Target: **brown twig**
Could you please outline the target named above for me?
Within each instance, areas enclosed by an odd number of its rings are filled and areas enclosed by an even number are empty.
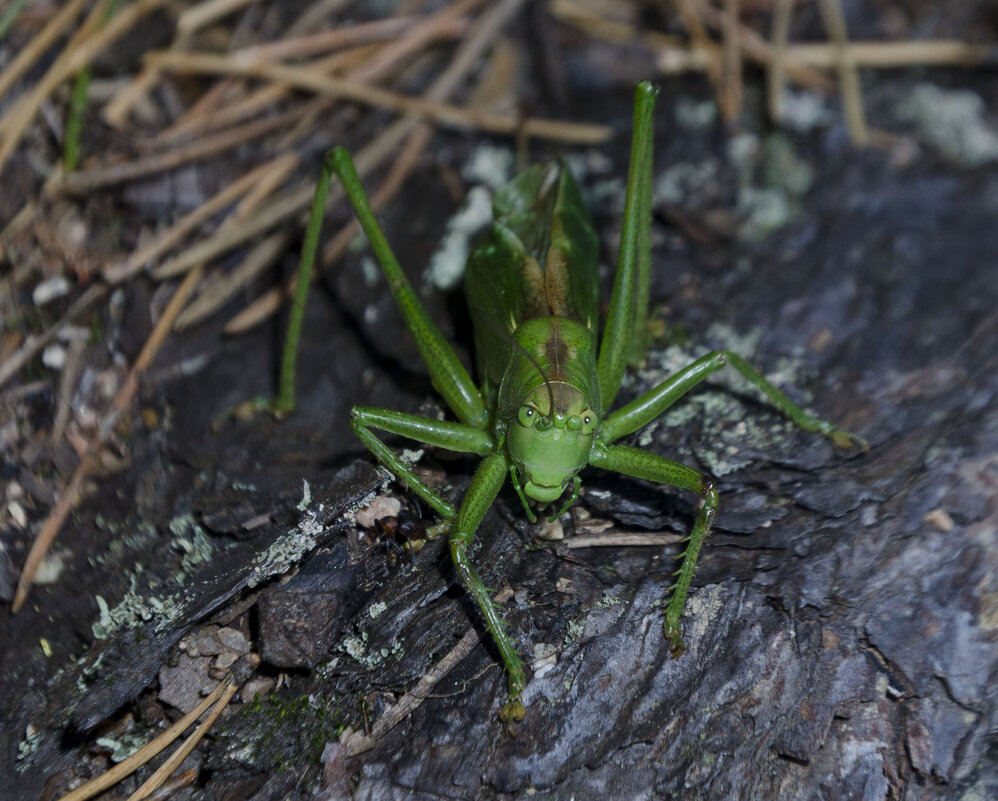
[[[663,546],[672,545],[686,539],[684,534],[657,532],[632,533],[611,532],[591,535],[568,537],[560,542],[569,549],[579,549],[595,547]]]
[[[77,498],[83,481],[95,467],[101,449],[124,411],[128,408],[138,386],[138,378],[154,358],[177,316],[200,278],[203,270],[197,269],[190,273],[174,294],[112,402],[111,408],[101,422],[96,433],[89,443],[76,470],[62,493],[56,506],[47,517],[30,550],[19,580],[11,610],[16,613],[24,603],[41,561],[50,548]]]

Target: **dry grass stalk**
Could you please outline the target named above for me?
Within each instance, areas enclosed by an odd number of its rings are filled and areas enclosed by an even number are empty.
[[[211,706],[219,700],[227,688],[226,683],[221,683],[194,708],[157,737],[142,747],[132,755],[104,773],[62,797],[59,801],[86,801],[114,785],[148,762],[171,744]]]
[[[354,80],[324,75],[308,68],[261,64],[240,64],[229,57],[200,53],[177,53],[161,51],[147,54],[147,62],[178,73],[202,73],[222,75],[238,75],[268,79],[321,94],[403,114],[424,116],[440,124],[465,129],[477,129],[493,133],[512,134],[523,131],[530,137],[552,139],[579,144],[599,144],[610,138],[612,131],[608,126],[539,119],[521,120],[515,117],[466,109],[437,101],[410,97]]]
[[[580,30],[593,37],[618,45],[630,45],[637,41],[650,52],[656,52],[664,48],[683,47],[685,40],[656,31],[649,31],[638,28],[634,25],[609,18],[599,12],[607,10],[601,6],[597,8],[590,8],[580,4],[575,0],[553,0],[548,7],[553,17]]]
[[[68,174],[52,188],[54,193],[84,194],[99,188],[136,180],[177,168],[186,164],[214,156],[291,124],[301,115],[303,109],[295,108],[283,113],[217,133],[194,142],[163,153],[151,154],[130,162],[115,162],[95,166],[87,170]]]
[[[398,156],[392,163],[388,174],[371,198],[371,208],[376,212],[385,206],[396,194],[418,161],[419,157],[431,139],[432,128],[424,123],[411,132]],[[259,297],[226,324],[224,332],[231,335],[245,332],[267,319],[279,310],[285,299],[293,295],[297,282],[297,276],[293,276],[283,287],[272,288]],[[360,228],[356,220],[350,220],[330,241],[322,252],[321,265],[326,268],[341,257]],[[317,277],[319,271],[312,274]]]
[[[400,722],[406,718],[428,698],[433,689],[453,668],[467,657],[478,643],[480,638],[478,632],[470,627],[453,648],[421,677],[418,683],[376,721],[369,734],[365,734],[358,732],[348,735],[345,742],[347,758],[355,757],[375,747],[378,741]],[[503,603],[512,596],[512,591],[507,589],[500,592],[495,599],[495,603]]]
[[[288,190],[262,206],[252,218],[225,231],[220,231],[159,268],[177,275],[202,262],[206,262],[281,223],[291,216],[304,210],[313,198],[314,184],[310,181],[294,189]],[[481,54],[492,42],[512,11],[519,8],[525,0],[506,0],[489,9],[461,42],[451,62],[429,88],[425,96],[432,99],[445,97],[457,87],[465,75],[473,68]],[[355,163],[359,176],[363,178],[373,169],[396,154],[401,143],[420,123],[416,118],[406,117],[389,125],[355,155]],[[342,197],[342,190],[334,184],[327,203],[332,204]]]
[[[355,164],[361,178],[384,158],[394,155],[393,147],[404,137],[409,137],[399,158],[393,161],[390,173],[372,199],[372,207],[376,210],[396,192],[427,143],[432,132],[426,122],[418,123],[411,118],[405,118],[395,122],[373,142],[356,154]],[[488,11],[476,24],[470,35],[462,42],[449,65],[427,90],[426,97],[444,98],[454,91],[464,76],[498,36],[506,22],[522,4],[523,0],[506,0]],[[225,333],[235,333],[247,330],[276,312],[280,307],[285,292],[293,292],[296,279],[295,275],[283,289],[276,288],[268,292],[227,323]],[[340,255],[358,228],[352,223],[341,230],[324,251],[323,259],[327,263]],[[333,204],[343,191],[334,184],[327,205]],[[303,200],[303,207],[311,197],[310,193]]]
[[[772,47],[754,30],[744,25],[738,25],[738,44],[743,56],[759,64],[768,65],[772,57]],[[789,53],[784,62],[784,67],[788,76],[802,86],[823,91],[833,91],[836,85],[819,71],[793,60]],[[694,4],[704,23],[715,30],[721,30],[725,24],[725,14],[708,3],[697,0],[683,0]],[[667,74],[670,70],[670,60],[676,53],[667,52],[659,55],[659,68]],[[704,70],[710,62],[711,55],[702,53],[695,56],[705,63]]]
[[[50,548],[77,498],[83,481],[94,469],[101,449],[122,415],[129,406],[138,386],[138,378],[152,361],[166,337],[174,321],[201,277],[202,270],[193,270],[174,294],[153,330],[128,375],[116,394],[109,411],[104,417],[96,433],[90,441],[74,474],[61,494],[56,506],[47,517],[30,550],[20,577],[11,610],[16,613],[24,603],[41,561]]]
[[[297,36],[321,28],[327,19],[354,0],[317,0],[313,4],[302,12],[298,18],[289,27],[287,32],[288,36]]]
[[[677,0],[677,8],[694,49],[702,53],[705,59],[705,70],[722,114],[726,113],[726,105],[724,101],[724,92],[722,62],[722,54],[711,38],[700,16],[700,10],[695,0]],[[723,117],[727,123],[731,121],[728,117]]]
[[[58,321],[41,334],[29,336],[19,349],[12,354],[0,366],[0,387],[4,384],[44,347],[54,338],[60,329],[69,324],[86,311],[99,299],[106,294],[106,289],[98,285],[92,285],[78,298],[73,302],[68,310],[60,317]]]
[[[177,22],[177,30],[183,35],[189,35],[232,13],[249,5],[256,0],[205,0],[186,9],[179,16]]]
[[[49,441],[52,446],[58,446],[64,437],[72,409],[72,398],[82,366],[82,357],[86,347],[86,339],[74,336],[68,344],[65,362],[59,374],[56,409],[51,430],[49,436]]]
[[[743,93],[741,49],[738,42],[739,19],[738,0],[724,0],[724,24],[722,30],[722,83],[721,110],[722,118],[730,123],[736,120],[741,110]]]
[[[819,6],[826,32],[834,47],[840,83],[840,91],[848,129],[852,143],[861,147],[867,145],[869,140],[862,100],[858,73],[848,40],[842,9],[838,0],[819,0]]]
[[[56,40],[73,22],[85,4],[86,0],[70,0],[62,8],[36,36],[17,54],[0,75],[0,97],[1,99],[14,84],[48,49]]]
[[[179,767],[204,736],[225,708],[239,687],[230,681],[204,721],[199,724],[195,730],[184,742],[156,771],[141,787],[128,797],[127,801],[142,801],[147,798],[165,782]]]
[[[275,41],[249,46],[226,54],[239,63],[252,64],[272,63],[290,59],[300,59],[339,49],[344,47],[383,41],[401,36],[421,21],[417,16],[396,16],[370,22],[336,28],[298,37],[285,37]]]
[[[998,64],[998,49],[988,45],[977,45],[954,40],[920,40],[899,42],[851,41],[848,47],[855,66],[882,69],[901,69],[913,67],[972,67]],[[761,50],[753,48],[743,53],[753,61],[768,68],[779,62],[787,78],[793,78],[802,85],[821,90],[834,89],[835,84],[817,73],[814,69],[834,69],[838,63],[835,47],[827,43],[809,43],[787,44],[783,58],[777,57],[775,41],[774,47]],[[658,67],[663,74],[673,75],[689,71],[705,71],[709,59],[703,52],[683,46],[670,46],[658,52]],[[795,74],[795,67],[820,78],[820,86],[810,79],[801,80],[799,74]]]
[[[238,267],[228,273],[214,275],[210,281],[206,281],[201,293],[183,311],[178,317],[173,329],[178,331],[196,324],[208,318],[240,291],[244,287],[274,263],[286,249],[291,235],[282,230],[264,239],[253,247]]]
[[[79,41],[73,40],[31,92],[17,102],[0,123],[3,129],[3,139],[0,143],[0,168],[1,170],[45,101],[59,85],[70,78],[108,48],[112,42],[122,35],[144,16],[165,4],[167,0],[138,0],[134,3],[117,12],[103,27],[89,21],[103,17],[97,12],[104,7],[98,4],[81,33],[86,31],[91,34]]]
[[[118,129],[123,127],[132,109],[145,98],[160,78],[160,71],[147,66],[107,103],[102,111],[102,116],[107,124]],[[178,31],[172,44],[173,49],[183,50],[191,38],[201,27],[206,26],[245,5],[253,0],[238,0],[235,4],[210,0],[206,2],[192,6],[181,14],[177,25]]]
[[[409,55],[439,40],[459,37],[467,28],[457,16],[482,0],[467,0],[447,7],[431,17],[411,27],[406,35],[393,44],[380,47],[376,44],[362,44],[305,65],[322,73],[328,74],[350,69],[354,69],[350,76],[354,81],[373,80]],[[293,89],[285,84],[274,83],[255,91],[240,100],[211,114],[179,121],[157,137],[157,143],[167,142],[184,135],[232,124],[255,114],[291,93]]]
[[[787,55],[787,44],[794,0],[775,0],[771,26],[772,59],[767,69],[767,102],[769,114],[772,121],[778,124],[783,121],[783,99],[786,81],[785,62]]]
[[[686,536],[681,534],[664,532],[646,532],[640,533],[609,532],[597,534],[568,537],[559,543],[570,549],[578,549],[596,547],[611,547],[666,546],[682,542]]]
[[[258,166],[228,185],[197,208],[185,215],[173,225],[127,257],[123,262],[109,265],[102,271],[105,279],[111,283],[119,283],[129,278],[181,241],[185,235],[248,192],[266,175],[275,171],[275,163],[290,171],[298,160],[294,154],[287,154],[271,162]]]

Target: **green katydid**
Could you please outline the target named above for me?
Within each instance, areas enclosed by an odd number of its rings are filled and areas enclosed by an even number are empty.
[[[653,110],[658,89],[644,81],[636,89],[629,173],[616,273],[606,322],[598,338],[598,239],[572,174],[559,162],[530,167],[494,196],[494,227],[469,260],[465,277],[481,383],[477,386],[421,303],[396,260],[375,217],[346,150],[337,147],[327,155],[309,220],[282,372],[282,393],[275,407],[286,412],[293,406],[293,371],[302,311],[332,173],[339,177],[437,389],[458,422],[444,421],[380,408],[354,407],[351,420],[354,432],[377,459],[450,524],[449,546],[459,579],[476,600],[507,671],[509,697],[499,716],[509,724],[523,717],[524,669],[512,639],[468,555],[474,534],[508,476],[531,522],[536,519],[530,504],[557,504],[559,516],[579,497],[581,469],[589,465],[693,492],[702,499],[665,612],[664,631],[675,656],[683,651],[680,622],[698,554],[718,511],[718,493],[714,480],[703,472],[639,448],[614,443],[648,424],[711,374],[730,364],[799,427],[828,436],[837,446],[865,445],[862,439],[804,411],[740,356],[723,350],[706,354],[633,401],[611,412],[627,363],[636,359],[645,339],[649,291]],[[430,488],[375,434],[375,430],[483,458],[458,508]]]

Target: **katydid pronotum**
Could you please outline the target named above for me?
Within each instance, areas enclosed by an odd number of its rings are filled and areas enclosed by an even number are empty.
[[[303,248],[297,294],[291,313],[277,410],[287,412],[293,405],[294,363],[303,308],[332,174],[338,175],[438,391],[458,421],[444,421],[382,408],[354,407],[351,422],[354,432],[377,459],[448,523],[450,549],[457,575],[476,601],[501,656],[508,676],[508,698],[499,715],[509,725],[523,717],[524,668],[512,640],[468,554],[475,532],[508,477],[531,522],[536,519],[531,505],[554,503],[552,520],[566,511],[580,494],[580,471],[588,465],[696,493],[703,499],[679,565],[664,616],[665,635],[675,656],[683,651],[680,621],[699,552],[718,511],[716,482],[705,473],[640,448],[614,443],[644,427],[710,375],[730,365],[800,428],[827,436],[837,447],[867,446],[862,439],[806,412],[736,353],[713,350],[636,399],[610,413],[628,363],[639,359],[645,341],[649,296],[653,110],[658,89],[646,81],[636,87],[629,172],[617,264],[607,318],[599,337],[598,239],[574,178],[562,163],[545,163],[527,169],[494,196],[494,227],[468,260],[465,280],[481,384],[476,385],[406,279],[374,215],[346,150],[336,147],[327,155],[317,188]],[[374,430],[482,458],[468,489],[457,508],[425,484],[410,467],[375,434]]]

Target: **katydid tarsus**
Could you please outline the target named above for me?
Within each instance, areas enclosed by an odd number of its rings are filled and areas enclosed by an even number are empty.
[[[827,436],[839,447],[866,446],[862,439],[806,412],[741,357],[725,350],[708,353],[625,406],[610,412],[628,363],[638,357],[645,341],[649,291],[654,86],[644,81],[636,87],[630,162],[617,265],[607,318],[599,337],[598,239],[574,178],[562,163],[547,163],[528,168],[493,197],[494,226],[467,264],[466,291],[473,324],[480,383],[476,385],[406,279],[371,209],[347,151],[336,147],[327,155],[317,189],[303,249],[296,299],[292,309],[277,409],[286,412],[293,406],[294,362],[303,307],[332,173],[339,177],[437,389],[458,421],[445,421],[380,408],[354,407],[351,426],[368,450],[450,525],[449,545],[457,575],[475,599],[502,658],[508,677],[508,699],[499,716],[509,724],[523,717],[524,669],[512,639],[470,559],[471,539],[508,477],[531,522],[536,519],[531,505],[552,504],[557,517],[579,497],[581,469],[592,466],[696,493],[702,502],[678,565],[664,617],[665,635],[675,656],[682,653],[681,618],[698,554],[718,511],[718,493],[714,479],[698,470],[637,447],[614,443],[653,421],[705,378],[730,365],[798,426]],[[444,449],[478,455],[482,459],[458,507],[427,486],[373,431],[377,430]]]

